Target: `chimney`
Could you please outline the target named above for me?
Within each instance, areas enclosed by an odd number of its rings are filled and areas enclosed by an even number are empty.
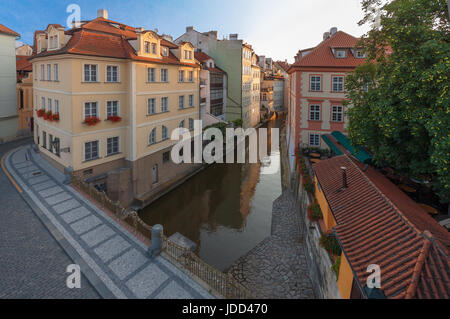
[[[238,38],[238,34],[230,34],[229,37],[230,40],[237,40]]]
[[[186,28],[186,32],[189,32],[194,30],[194,27],[192,26],[187,26]]]
[[[330,39],[330,32],[325,32],[323,35],[323,39],[324,41],[328,39],[329,37]]]
[[[162,38],[168,41],[173,42],[173,37],[170,35],[164,34],[163,33]]]
[[[157,35],[159,31],[156,27],[153,31],[154,31]]]
[[[330,30],[330,35],[333,36],[337,31],[338,30],[337,27],[332,27]]]
[[[141,33],[145,31],[145,28],[143,27],[136,27],[135,30],[137,32],[141,32]]]
[[[348,187],[347,176],[346,170],[348,169],[345,167],[341,167],[342,172],[343,184],[343,189],[349,188]]]
[[[108,11],[104,9],[100,9],[98,10],[97,11],[97,17],[101,18],[108,19]]]
[[[209,31],[208,34],[209,37],[215,40],[217,39],[218,32],[216,31]]]

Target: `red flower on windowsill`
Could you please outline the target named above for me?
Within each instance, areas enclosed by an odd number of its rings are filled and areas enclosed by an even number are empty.
[[[119,122],[123,119],[120,116],[116,115],[112,116],[108,116],[107,120],[114,122]]]
[[[85,119],[83,123],[89,126],[91,126],[95,125],[100,122],[100,119],[98,117],[92,116],[94,117],[89,117]]]
[[[47,111],[43,116],[44,120],[49,120],[51,121],[52,112],[51,111]]]
[[[60,117],[59,119],[59,113],[54,113],[56,114],[52,114],[49,119],[51,121],[59,121]]]
[[[37,116],[39,117],[43,117],[46,112],[45,109],[40,109],[38,110],[37,111]]]

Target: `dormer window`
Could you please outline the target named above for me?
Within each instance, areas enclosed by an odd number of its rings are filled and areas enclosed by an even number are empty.
[[[145,53],[150,53],[150,42],[147,42],[146,40],[145,45]]]
[[[347,57],[347,53],[346,50],[336,50],[335,53],[335,57],[338,58],[345,58]]]
[[[169,51],[167,47],[163,47],[162,54],[163,52],[163,56],[168,57],[169,55]]]
[[[184,59],[188,60],[192,60],[192,51],[186,50],[184,50]]]
[[[360,59],[366,58],[366,54],[362,51],[364,50],[356,50],[355,53],[355,57],[358,58],[362,58]]]
[[[156,46],[157,48],[156,43],[151,43],[151,50],[152,54],[156,54]]]

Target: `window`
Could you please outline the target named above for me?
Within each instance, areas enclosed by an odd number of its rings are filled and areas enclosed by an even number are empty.
[[[119,114],[119,110],[118,106],[119,102],[117,101],[107,101],[107,118],[109,118],[111,116],[118,116]]]
[[[48,111],[52,112],[52,99],[48,98]]]
[[[55,108],[55,113],[58,114],[59,114],[59,100],[54,99],[56,100],[54,100]]]
[[[310,115],[309,119],[312,121],[320,121],[320,105],[310,105]]]
[[[179,96],[179,109],[183,109],[184,107],[184,96]]]
[[[189,119],[189,129],[190,131],[194,130],[194,119],[190,118]]]
[[[84,81],[87,82],[97,82],[97,65],[89,64],[85,64],[84,67]]]
[[[146,40],[145,45],[145,53],[150,53],[150,42],[147,42]]]
[[[156,100],[155,98],[151,98],[149,99],[148,100],[148,107],[147,114],[150,115],[155,114],[156,112]]]
[[[310,79],[310,91],[321,91],[321,76],[311,76]]]
[[[184,72],[185,71],[181,70],[179,72],[179,82],[184,82]]]
[[[56,156],[60,157],[60,139],[55,137],[53,140],[53,142],[55,153]]]
[[[168,112],[168,97],[162,97],[161,100],[161,112]]]
[[[149,144],[152,145],[156,143],[156,128],[153,128],[149,136]]]
[[[165,163],[169,162],[170,158],[170,151],[166,152],[164,152],[162,156],[163,156],[163,163]]]
[[[161,82],[168,82],[168,69],[161,69]]]
[[[47,80],[50,81],[51,81],[52,77],[52,73],[51,66],[50,64],[47,64]]]
[[[113,137],[107,139],[107,155],[119,154],[119,137]]]
[[[164,140],[168,139],[168,130],[166,126],[162,126],[162,140]]]
[[[41,67],[41,81],[44,81],[45,79],[45,65],[42,64]]]
[[[346,51],[344,50],[336,50],[335,53],[336,58],[346,58]]]
[[[312,146],[318,146],[316,147],[320,146],[320,134],[310,133],[309,138],[309,145]]]
[[[156,80],[156,69],[154,68],[148,68],[148,82],[155,82]]]
[[[46,107],[46,100],[43,96],[41,99],[41,109],[45,109]]]
[[[194,81],[193,76],[194,71],[193,73],[193,71],[189,71],[189,82],[193,82]]]
[[[43,131],[42,134],[43,145],[42,146],[43,148],[47,148],[47,135],[45,131]]]
[[[159,183],[158,182],[158,178],[159,180],[158,173],[158,164],[155,164],[152,169],[152,176],[153,184]]]
[[[96,117],[98,116],[97,107],[97,102],[86,102],[85,105],[84,110],[85,114],[84,114],[85,119],[91,117]]]
[[[156,47],[157,49],[156,43],[151,43],[151,50],[152,54],[156,54]]]
[[[51,134],[49,134],[49,151],[52,152],[53,152],[53,135]]]
[[[189,95],[189,107],[194,107],[194,95]]]
[[[99,142],[97,141],[92,141],[90,142],[86,142],[85,145],[85,161],[93,160],[98,158],[99,150]]]
[[[58,64],[54,64],[54,81],[59,81],[59,68]]]
[[[356,58],[364,58],[366,57],[365,53],[361,50],[356,50],[355,54]]]
[[[110,82],[118,82],[119,80],[119,70],[118,66],[107,66],[107,74],[106,76],[107,80],[105,81]]]
[[[332,79],[332,91],[335,92],[343,92],[344,90],[344,76],[333,76]]]
[[[167,56],[166,57],[169,55],[169,51],[167,47],[164,47],[163,50],[163,56]]]
[[[332,106],[332,121],[335,122],[342,122],[343,120],[343,107],[341,106]]]
[[[185,126],[185,120],[182,120],[179,125],[179,128],[184,128]]]

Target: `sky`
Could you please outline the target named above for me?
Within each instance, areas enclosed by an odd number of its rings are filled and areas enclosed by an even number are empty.
[[[363,16],[360,0],[196,0],[185,1],[179,0],[51,0],[0,0],[0,23],[21,34],[21,42],[32,44],[34,30],[44,30],[49,23],[58,23],[66,26],[66,21],[70,13],[65,12],[69,4],[79,4],[81,11],[81,20],[89,20],[97,17],[97,9],[107,9],[109,14],[109,19],[136,27],[143,27],[172,35],[175,39],[184,33],[186,26],[194,26],[195,30],[202,32],[217,30],[221,39],[231,33],[239,33],[239,38],[252,45],[257,54],[279,60],[287,60],[291,63],[298,50],[315,46],[322,41],[323,33],[334,27],[358,37],[369,31],[367,26],[360,27],[356,24]]]

